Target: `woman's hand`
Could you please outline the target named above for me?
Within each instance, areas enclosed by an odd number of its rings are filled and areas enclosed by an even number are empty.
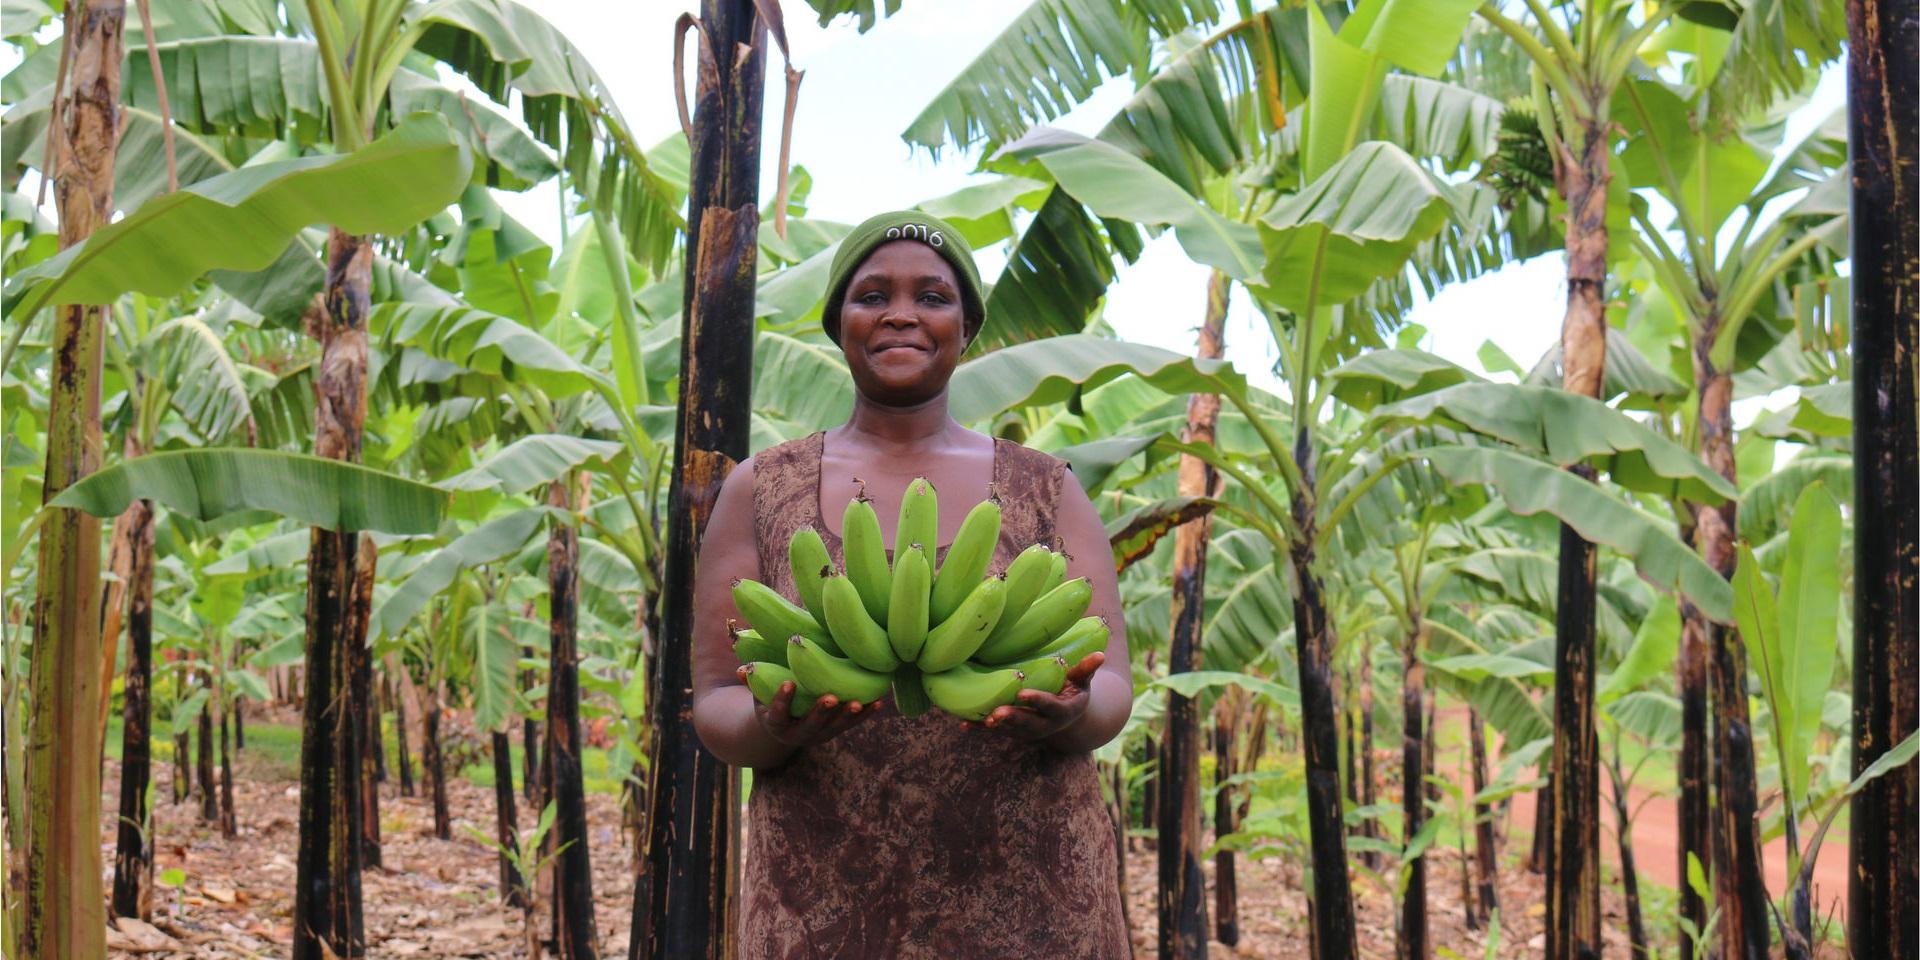
[[[798,689],[792,681],[785,681],[770,704],[755,704],[756,715],[764,731],[777,742],[790,748],[798,749],[826,742],[861,720],[880,712],[884,706],[884,699],[864,704],[858,701],[842,701],[830,694],[819,697],[812,710],[800,717],[793,717],[791,708]],[[747,670],[742,665],[738,674],[744,684]]]
[[[1095,651],[1068,670],[1065,684],[1058,695],[1034,689],[1021,690],[1016,703],[998,707],[977,724],[1021,740],[1042,741],[1071,727],[1085,715],[1091,700],[1091,678],[1104,662],[1106,654]],[[969,722],[962,725],[970,727],[976,725]]]

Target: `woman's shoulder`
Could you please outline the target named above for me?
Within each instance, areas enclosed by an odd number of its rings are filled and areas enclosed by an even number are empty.
[[[1071,464],[1066,460],[1008,438],[992,437],[996,453],[1003,461],[1009,473],[1022,472],[1033,474],[1047,474],[1071,470]]]
[[[777,443],[758,451],[741,463],[742,468],[750,464],[758,474],[778,473],[791,465],[803,464],[810,459],[818,459],[825,431],[817,431],[810,434]]]

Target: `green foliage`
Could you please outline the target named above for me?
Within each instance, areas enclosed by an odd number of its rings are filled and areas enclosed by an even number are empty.
[[[1103,78],[1123,73],[1145,74],[1149,67],[1152,34],[1167,36],[1193,24],[1212,21],[1219,15],[1215,0],[1149,0],[1143,3],[1122,3],[1111,0],[1035,0],[909,125],[902,138],[934,151],[949,141],[963,147],[985,140],[1000,143],[1011,141],[1035,122],[1055,117],[1087,98]],[[863,30],[871,15],[871,3],[861,4]]]
[[[1826,693],[1831,685],[1836,654],[1840,591],[1838,556],[1842,522],[1839,507],[1820,482],[1806,486],[1796,501],[1778,599],[1750,547],[1743,545],[1735,575],[1736,611],[1742,636],[1755,652],[1755,666],[1775,725],[1774,740],[1790,802],[1807,800],[1813,742],[1820,729]]]
[[[107,303],[129,290],[169,297],[212,269],[251,270],[266,266],[300,228],[312,223],[331,223],[350,233],[388,233],[403,230],[447,204],[450,188],[464,181],[470,160],[441,117],[425,116],[410,119],[388,135],[351,154],[313,157],[248,167],[201,182],[143,205],[139,211],[97,231],[86,241],[12,277],[6,292],[10,315],[26,318],[53,302]]]
[[[215,520],[240,511],[263,510],[301,522],[336,530],[358,530],[405,534],[431,533],[440,522],[446,495],[433,487],[350,463],[302,454],[229,448],[164,452],[127,460],[98,471],[64,490],[50,505],[80,509],[100,517],[118,516],[134,499],[151,499],[178,513],[201,520]]]

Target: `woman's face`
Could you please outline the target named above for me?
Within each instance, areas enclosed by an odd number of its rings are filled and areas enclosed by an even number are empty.
[[[844,295],[840,316],[840,343],[857,389],[869,400],[889,406],[913,406],[937,396],[945,388],[963,352],[965,321],[960,289],[952,266],[930,247],[916,240],[894,240],[877,247],[856,269]]]

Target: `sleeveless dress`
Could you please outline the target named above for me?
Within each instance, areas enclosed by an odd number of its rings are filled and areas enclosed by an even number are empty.
[[[983,729],[963,730],[958,720],[936,710],[908,720],[889,706],[887,713],[862,722],[824,744],[797,752],[783,767],[753,773],[740,914],[740,956],[746,960],[860,960],[867,958],[1111,960],[1132,954],[1119,899],[1114,833],[1090,754],[1069,755]],[[762,581],[797,602],[786,553],[792,532],[809,524],[819,530],[837,566],[842,544],[822,520],[818,495],[824,434],[818,433],[764,450],[755,459],[756,535]],[[1054,542],[1054,505],[1068,474],[1063,460],[996,438],[993,460],[1004,521],[990,570],[998,574],[1027,545]],[[956,508],[985,498],[987,491],[941,490],[942,500]]]

